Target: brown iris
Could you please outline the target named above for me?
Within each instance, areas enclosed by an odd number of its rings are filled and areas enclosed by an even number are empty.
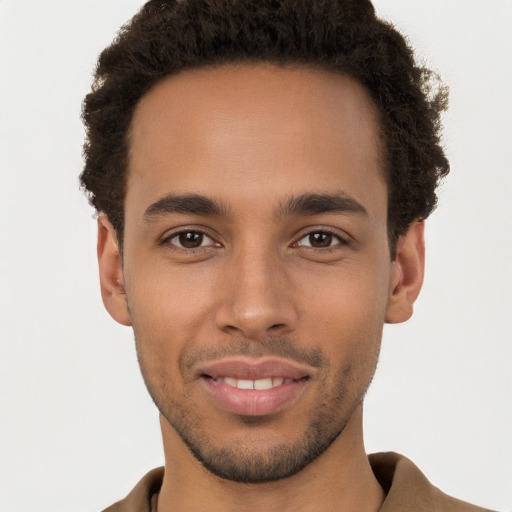
[[[178,235],[179,242],[182,247],[191,249],[200,247],[203,241],[204,237],[203,233],[197,232],[183,232]]]
[[[332,234],[320,232],[318,233],[313,233],[309,235],[309,242],[312,247],[319,248],[323,248],[328,247],[332,244],[333,236]]]

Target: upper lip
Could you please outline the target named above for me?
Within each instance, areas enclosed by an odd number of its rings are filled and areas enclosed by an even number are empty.
[[[227,377],[231,377],[239,379],[256,380],[271,377],[281,377],[296,380],[311,376],[311,368],[305,366],[298,363],[292,362],[277,358],[262,358],[256,359],[244,357],[235,357],[201,365],[198,369],[199,375],[206,375],[215,379]]]

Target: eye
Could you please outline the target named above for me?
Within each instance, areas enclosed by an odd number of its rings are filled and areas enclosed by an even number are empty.
[[[184,231],[174,234],[166,239],[165,242],[175,246],[182,249],[194,249],[209,246],[215,243],[209,236],[202,232],[198,231]]]
[[[339,236],[329,232],[325,231],[318,231],[310,233],[298,240],[297,245],[305,247],[317,248],[321,249],[328,248],[339,245],[345,245],[346,241]]]

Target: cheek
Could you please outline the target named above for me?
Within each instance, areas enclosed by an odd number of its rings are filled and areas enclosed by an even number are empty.
[[[305,311],[315,311],[315,316],[328,318],[330,322],[339,320],[350,324],[359,322],[363,323],[383,320],[388,299],[391,264],[388,257],[387,261],[381,262],[371,259],[365,264],[347,258],[337,267],[321,267],[303,272],[296,289],[300,291],[302,298],[300,302]]]
[[[178,271],[169,276],[169,270],[165,268],[146,268],[130,274],[137,277],[131,279],[128,273],[125,286],[130,316],[137,343],[138,356],[143,364],[154,373],[163,377],[175,366],[170,362],[179,360],[180,355],[202,337],[200,332],[208,318],[212,292],[210,281],[202,276],[191,280],[190,275]]]
[[[128,272],[126,280],[126,290],[132,321],[152,330],[189,330],[197,320],[205,311],[211,301],[213,290],[211,276],[207,269],[196,266],[193,272],[186,266],[170,269],[168,262],[162,262],[145,265]]]
[[[389,265],[381,265],[380,268],[368,266],[348,268],[337,275],[313,276],[314,286],[308,286],[303,289],[305,299],[301,302],[308,305],[303,309],[303,327],[313,343],[322,344],[325,352],[342,364],[352,364],[356,361],[374,360],[379,351],[387,305],[388,293]]]

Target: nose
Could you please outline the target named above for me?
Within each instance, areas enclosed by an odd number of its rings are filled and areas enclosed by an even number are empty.
[[[286,263],[277,255],[273,255],[271,251],[253,250],[242,254],[234,255],[227,265],[223,276],[221,300],[218,304],[216,312],[216,323],[218,328],[225,332],[243,336],[250,339],[260,339],[268,334],[283,335],[295,329],[298,317],[298,313],[293,294],[293,287],[286,268]]]

